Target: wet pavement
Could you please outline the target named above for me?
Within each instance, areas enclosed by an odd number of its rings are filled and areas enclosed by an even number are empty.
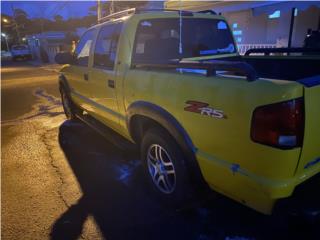
[[[144,179],[138,153],[119,149],[81,122],[71,122],[65,120],[58,92],[56,72],[22,63],[8,63],[3,66],[1,75],[2,79],[2,126],[2,163],[1,176],[2,186],[1,205],[2,225],[1,238],[6,239],[147,239],[194,239],[198,240],[217,239],[233,240],[250,239],[320,239],[315,226],[296,225],[292,228],[288,223],[288,219],[282,216],[264,216],[220,195],[212,193],[198,199],[192,204],[181,209],[169,209],[148,193]]]

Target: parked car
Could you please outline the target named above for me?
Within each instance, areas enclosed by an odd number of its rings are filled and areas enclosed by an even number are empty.
[[[2,50],[1,53],[1,61],[8,61],[12,59],[12,56],[10,52],[8,51],[6,51]]]
[[[30,60],[32,59],[32,55],[27,45],[13,45],[11,49],[11,51],[12,57],[14,61],[19,59],[24,60]]]
[[[212,189],[262,213],[270,214],[278,202],[294,196],[298,188],[319,180],[320,164],[320,95],[319,56],[240,56],[228,24],[223,17],[216,14],[166,11],[154,12],[129,10],[105,18],[103,23],[92,27],[84,33],[73,53],[61,53],[56,56],[56,61],[63,65],[59,81],[63,107],[68,119],[80,118],[103,134],[111,129],[140,146],[145,175],[151,189],[160,201],[176,206],[182,204],[200,189],[202,180]],[[315,199],[319,189],[313,188],[303,199]],[[306,203],[299,202],[299,207]]]

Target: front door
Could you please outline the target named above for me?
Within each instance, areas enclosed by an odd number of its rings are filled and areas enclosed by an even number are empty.
[[[75,50],[74,55],[74,62],[71,67],[71,71],[67,73],[68,82],[70,83],[72,97],[78,105],[80,105],[83,109],[88,110],[90,109],[89,99],[90,95],[89,86],[89,60],[90,52],[92,52],[93,43],[96,31],[96,29],[91,29],[83,34]]]

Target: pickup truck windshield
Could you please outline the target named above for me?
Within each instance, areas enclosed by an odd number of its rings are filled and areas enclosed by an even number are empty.
[[[181,41],[180,38],[180,22],[179,18],[172,18],[170,19],[152,19],[140,21],[137,31],[136,36],[133,55],[133,62],[144,63],[164,63],[171,60],[185,58],[199,57],[203,56],[227,54],[236,52],[236,48],[229,27],[225,21],[217,19],[193,18],[182,18],[181,35]],[[180,42],[182,47],[181,51],[179,51]]]

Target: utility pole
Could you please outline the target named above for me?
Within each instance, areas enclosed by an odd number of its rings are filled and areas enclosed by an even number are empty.
[[[101,0],[97,0],[97,21],[99,22],[102,16],[101,5]]]
[[[110,0],[110,14],[113,14],[114,12],[114,1],[112,0]]]

